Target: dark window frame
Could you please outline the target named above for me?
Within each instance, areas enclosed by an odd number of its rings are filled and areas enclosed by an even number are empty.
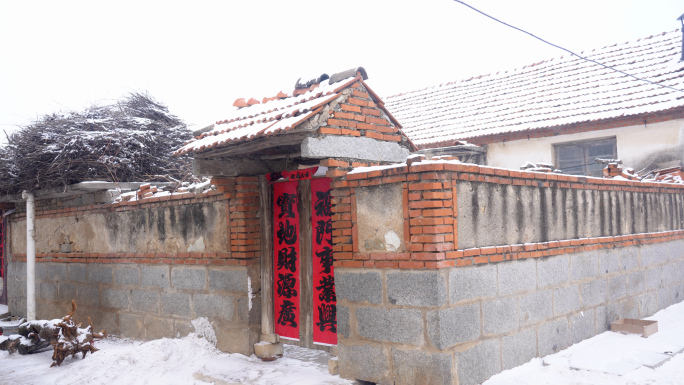
[[[617,140],[614,135],[609,137],[603,137],[564,142],[556,143],[553,144],[554,154],[554,161],[555,167],[561,170],[565,174],[591,176],[601,177],[603,166],[595,166],[594,158],[618,158],[617,149]],[[583,151],[583,160],[580,165],[569,167],[564,169],[560,157],[560,153],[563,148],[568,149],[572,147],[579,148]],[[612,144],[612,154],[590,155],[589,151],[591,147],[607,146]],[[562,162],[569,162],[567,159]]]

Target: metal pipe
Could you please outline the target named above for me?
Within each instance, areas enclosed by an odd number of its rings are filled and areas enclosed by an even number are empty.
[[[26,266],[27,272],[27,311],[26,316],[28,321],[32,321],[36,319],[36,306],[35,283],[35,223],[35,199],[33,193],[23,191],[22,196],[26,201],[27,235],[27,243],[26,250],[27,262]]]

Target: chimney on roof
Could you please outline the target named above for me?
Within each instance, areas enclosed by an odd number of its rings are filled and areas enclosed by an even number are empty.
[[[682,26],[681,30],[682,34],[682,51],[680,61],[684,61],[684,14],[683,14],[676,20],[679,20],[681,22]]]

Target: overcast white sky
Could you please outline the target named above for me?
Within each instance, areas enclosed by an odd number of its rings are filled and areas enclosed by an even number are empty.
[[[131,91],[147,91],[195,129],[223,118],[236,98],[273,96],[279,91],[291,91],[297,79],[363,66],[369,74],[369,85],[382,97],[427,86],[521,66],[565,54],[560,51],[488,19],[451,0],[238,1],[30,1],[0,0],[0,129],[12,130],[52,111],[82,109],[93,103],[111,101]],[[571,50],[598,48],[680,28],[678,18],[684,11],[682,0],[465,0],[472,5],[496,17]]]

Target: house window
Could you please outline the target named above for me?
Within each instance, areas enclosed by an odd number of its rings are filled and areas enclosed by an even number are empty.
[[[602,177],[602,171],[605,166],[604,164],[596,163],[595,158],[608,159],[617,159],[616,137],[598,139],[554,144],[555,152],[556,167],[566,174]]]

